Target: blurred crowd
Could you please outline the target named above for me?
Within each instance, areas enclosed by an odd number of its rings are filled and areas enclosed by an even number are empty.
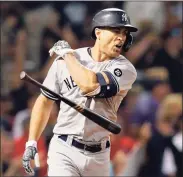
[[[119,135],[111,136],[111,176],[168,177],[180,177],[182,173],[182,138],[183,128],[182,124],[183,120],[182,109],[183,73],[182,24],[182,2],[175,1],[157,2],[101,1],[50,1],[29,1],[10,2],[0,1],[1,16],[0,20],[1,30],[1,91],[0,95],[1,113],[1,172],[3,176],[25,176],[22,166],[21,159],[28,136],[29,123],[31,110],[36,98],[40,94],[40,90],[32,84],[26,82],[22,82],[19,78],[19,74],[23,70],[41,83],[44,79],[48,70],[53,61],[48,52],[55,42],[59,40],[66,40],[71,45],[73,49],[81,47],[91,46],[95,43],[91,38],[91,21],[94,14],[98,11],[104,8],[113,7],[121,8],[126,10],[131,19],[131,23],[140,29],[134,36],[134,43],[129,51],[123,54],[131,61],[137,70],[137,79],[132,88],[127,95],[120,106],[118,114],[118,121],[122,127],[122,131]],[[39,141],[38,148],[40,155],[41,169],[36,170],[35,176],[45,176],[47,168],[46,162],[48,145],[52,134],[52,130],[56,120],[59,109],[57,101],[54,106],[47,126]]]

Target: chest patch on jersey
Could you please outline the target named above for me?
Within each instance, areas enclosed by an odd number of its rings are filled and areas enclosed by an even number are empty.
[[[118,68],[117,67],[114,71],[114,74],[118,77],[122,76],[122,71]]]

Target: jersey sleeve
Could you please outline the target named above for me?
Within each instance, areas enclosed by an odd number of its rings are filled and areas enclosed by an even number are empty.
[[[108,76],[109,80],[109,84],[105,85],[105,90],[103,89],[105,91],[102,91],[102,87],[101,85],[95,90],[91,92],[84,95],[84,96],[95,97],[103,97],[107,98],[116,95],[118,92],[131,89],[132,88],[132,84],[135,82],[137,75],[136,69],[134,67],[131,63],[124,63],[116,62],[106,68],[102,71],[100,72],[104,72]]]
[[[45,79],[43,83],[44,86],[53,91],[57,93],[58,94],[60,93],[59,82],[58,84],[57,69],[57,60],[54,60],[54,61],[49,70]],[[42,89],[41,88],[41,93],[48,98],[55,101],[59,99],[57,98],[46,91]]]
[[[137,74],[136,70],[133,65],[129,63],[130,64],[123,64],[119,62],[117,62],[112,65],[106,68],[105,70],[109,72],[113,78],[118,89],[118,92],[122,90],[128,90],[132,88],[132,84],[135,82],[137,75]]]

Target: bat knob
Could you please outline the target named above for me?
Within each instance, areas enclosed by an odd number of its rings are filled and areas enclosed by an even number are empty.
[[[23,70],[20,74],[20,79],[23,80],[26,76],[26,74]]]

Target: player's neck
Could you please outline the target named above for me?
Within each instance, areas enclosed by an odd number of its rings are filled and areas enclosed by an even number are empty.
[[[101,62],[106,61],[111,59],[105,54],[101,52],[100,51],[98,47],[97,46],[93,46],[95,47],[90,48],[90,52],[91,50],[90,54],[94,61],[95,60],[97,62]]]

